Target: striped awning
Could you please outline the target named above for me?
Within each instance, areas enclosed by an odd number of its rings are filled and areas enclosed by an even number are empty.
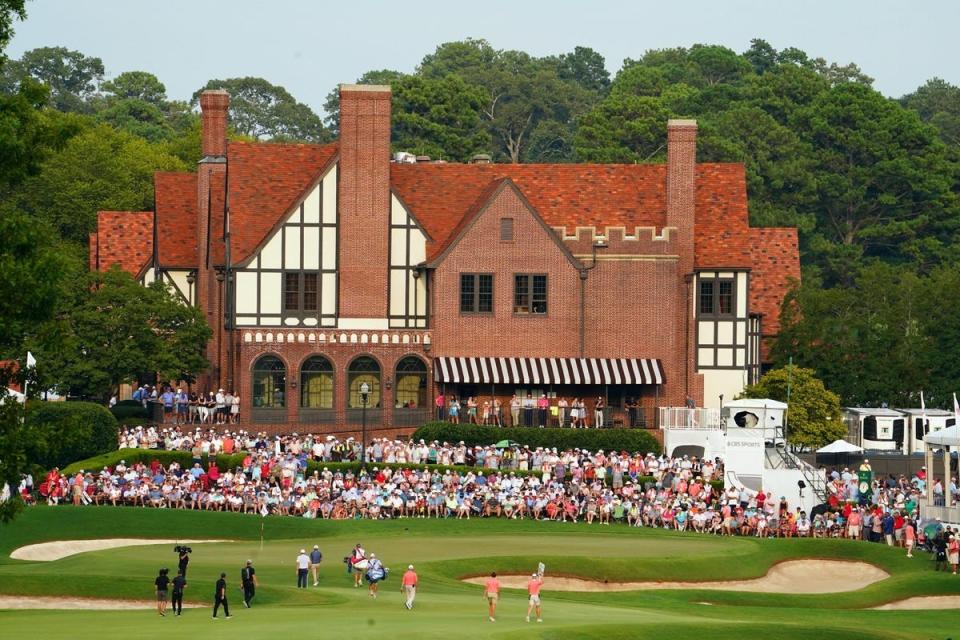
[[[493,358],[471,357],[440,357],[434,359],[434,381],[442,383],[489,384],[580,385],[623,384],[629,385],[662,384],[664,379],[660,361],[656,359],[621,358],[617,359],[587,358]]]

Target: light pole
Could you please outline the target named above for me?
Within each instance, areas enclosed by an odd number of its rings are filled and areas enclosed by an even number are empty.
[[[361,382],[359,389],[362,405],[362,429],[361,452],[361,465],[365,464],[366,460],[365,454],[366,438],[366,411],[370,389],[370,385],[366,382]]]

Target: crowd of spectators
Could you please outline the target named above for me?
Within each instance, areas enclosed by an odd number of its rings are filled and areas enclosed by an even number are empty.
[[[119,436],[119,449],[177,450],[191,452],[192,464],[161,464],[158,459],[83,471],[67,476],[51,471],[39,491],[50,504],[62,503],[225,511],[331,519],[444,518],[468,519],[478,517],[547,520],[664,528],[728,536],[842,538],[862,539],[899,546],[936,544],[934,537],[913,520],[927,480],[924,471],[911,479],[890,477],[875,479],[869,493],[861,496],[856,473],[846,469],[829,473],[827,505],[811,515],[766,492],[740,488],[718,489],[711,481],[723,478],[723,461],[641,453],[484,446],[405,440],[374,439],[367,448],[367,464],[358,471],[324,467],[324,463],[360,460],[360,445],[353,438],[341,441],[331,436],[296,435],[284,436],[174,427],[124,429]],[[462,467],[444,470],[388,467],[384,464],[428,464]],[[223,469],[216,460],[230,454],[243,454],[241,464]],[[941,526],[945,543],[952,532]]]

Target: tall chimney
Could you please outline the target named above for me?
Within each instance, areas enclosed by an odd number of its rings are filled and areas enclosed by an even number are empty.
[[[667,213],[666,226],[676,228],[678,236],[681,274],[692,273],[694,263],[695,191],[696,167],[696,147],[697,125],[696,120],[668,120],[667,163]]]
[[[207,158],[221,158],[227,155],[227,116],[229,105],[229,93],[224,90],[208,90],[201,93],[200,104],[202,115],[202,155]]]
[[[374,319],[387,321],[388,313],[389,233],[391,200],[390,195],[390,151],[391,91],[389,86],[365,85],[340,85],[339,187],[338,198],[340,236],[339,241],[339,316],[343,319]]]

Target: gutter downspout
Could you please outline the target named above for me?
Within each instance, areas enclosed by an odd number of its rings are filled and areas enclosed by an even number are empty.
[[[588,275],[588,269],[584,267],[579,270],[580,285],[579,342],[579,358],[585,357],[585,305],[586,283]]]

